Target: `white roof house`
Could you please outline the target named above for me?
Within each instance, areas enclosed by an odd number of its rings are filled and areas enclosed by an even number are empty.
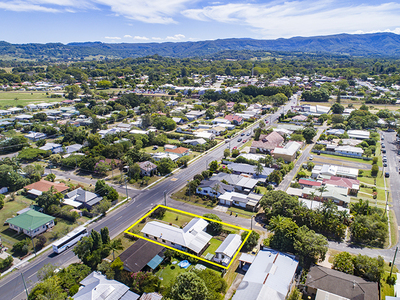
[[[152,158],[157,161],[158,161],[164,158],[169,158],[173,161],[175,161],[180,158],[179,155],[171,153],[159,152],[152,154]]]
[[[198,138],[202,138],[208,140],[213,140],[215,138],[215,134],[210,132],[201,131],[199,132],[194,132],[194,135]]]
[[[78,300],[95,300],[99,299],[106,300],[137,300],[140,296],[129,290],[129,287],[115,280],[108,280],[105,275],[103,275],[99,272],[94,271],[79,283],[82,285],[77,293],[73,297],[73,299]]]
[[[208,222],[206,220],[199,218],[193,218],[183,229],[176,227],[163,223],[156,221],[151,221],[145,225],[141,232],[150,236],[156,237],[175,244],[182,246],[191,250],[196,253],[200,253],[208,243],[212,237],[203,230],[208,226]]]
[[[273,153],[276,154],[286,155],[290,156],[294,154],[300,149],[302,144],[295,141],[291,141],[288,143],[282,148],[277,147],[275,148]]]
[[[361,155],[365,152],[364,151],[363,149],[359,147],[355,147],[347,145],[343,146],[341,146],[335,147],[335,152],[347,154],[356,155],[363,156]]]
[[[219,261],[224,265],[228,265],[230,261],[242,243],[241,236],[236,234],[229,234],[217,249],[215,252],[216,254],[214,260]]]
[[[271,249],[260,251],[251,264],[236,292],[232,299],[233,300],[281,300],[285,299],[290,289],[298,264],[298,262],[291,256]]]
[[[349,137],[349,138],[360,139],[368,139],[370,137],[370,133],[369,131],[361,130],[348,130],[347,133]]]
[[[332,165],[317,165],[313,168],[312,173],[312,178],[316,178],[321,175],[322,176],[334,176],[350,178],[356,179],[358,176],[358,169]]]

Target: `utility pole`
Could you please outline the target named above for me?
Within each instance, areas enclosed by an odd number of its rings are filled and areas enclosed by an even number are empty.
[[[251,218],[251,231],[253,226],[253,221],[254,215],[252,215]]]
[[[166,207],[167,205],[166,193],[166,189],[164,192],[164,203]]]
[[[25,290],[27,296],[27,300],[29,296],[25,281],[23,275],[22,271],[21,274],[21,275]]]
[[[125,180],[126,194],[127,199],[128,198],[128,194],[127,183],[127,176],[125,176]]]
[[[393,268],[395,261],[398,249],[398,247],[396,247],[396,248],[393,260],[391,267],[390,276],[389,277],[393,276],[392,275]]]

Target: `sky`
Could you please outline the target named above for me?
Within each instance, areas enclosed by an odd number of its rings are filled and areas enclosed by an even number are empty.
[[[0,40],[12,43],[44,43],[59,42],[63,43],[76,42],[99,41],[109,43],[134,43],[195,41],[231,38],[244,38],[265,39],[288,38],[296,36],[312,36],[351,33],[393,32],[400,35],[400,1],[392,2],[365,0],[316,0],[280,1],[238,0],[234,1],[170,0],[0,0]]]

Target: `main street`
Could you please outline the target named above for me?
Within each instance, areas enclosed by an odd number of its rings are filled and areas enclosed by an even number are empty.
[[[109,213],[100,220],[89,225],[88,229],[98,231],[104,227],[108,227],[110,232],[111,237],[115,237],[134,222],[153,206],[164,202],[164,191],[169,195],[183,187],[195,175],[201,172],[207,168],[209,163],[214,160],[220,160],[223,156],[223,151],[230,145],[231,149],[241,145],[237,137],[233,137],[231,142],[223,145],[207,153],[192,163],[186,168],[182,169],[173,175],[166,178],[152,188],[142,191],[132,189],[128,189],[128,194],[132,199],[128,203]],[[37,275],[37,271],[45,265],[49,263],[53,265],[60,266],[66,265],[77,260],[71,248],[58,255],[54,255],[51,250],[45,252],[35,259],[19,269],[13,272],[0,281],[0,299],[5,299],[9,300],[14,299],[26,299],[21,273],[23,273],[28,289],[32,287],[38,280]],[[287,104],[272,115],[268,116],[269,124],[275,122],[283,111],[287,112],[292,106],[296,105],[296,98],[293,96]],[[71,173],[63,174],[53,172],[57,175],[88,183],[94,184],[96,181],[89,178],[84,179]],[[189,206],[179,202],[170,202],[176,207],[189,209]],[[125,187],[112,185],[121,193],[125,195]],[[258,127],[258,123],[256,123],[243,132],[250,132]],[[242,223],[247,222],[247,228],[250,225],[249,220],[244,219],[239,222]],[[195,211],[201,211],[197,207]]]

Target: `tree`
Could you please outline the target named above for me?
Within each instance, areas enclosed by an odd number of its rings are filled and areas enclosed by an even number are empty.
[[[331,108],[333,114],[342,114],[345,108],[344,107],[344,106],[338,103],[334,103]]]
[[[215,114],[215,110],[214,107],[211,107],[207,109],[206,112],[206,118],[209,119],[213,119]]]
[[[294,249],[296,253],[300,256],[300,263],[304,266],[309,266],[313,263],[316,263],[325,259],[325,256],[328,250],[328,242],[326,238],[321,234],[317,234],[306,226],[303,226],[298,229],[294,242]]]
[[[45,178],[45,180],[52,182],[54,182],[56,178],[56,175],[52,173],[50,174],[48,174]]]
[[[42,192],[42,194],[36,198],[36,201],[37,205],[44,209],[45,212],[47,212],[50,206],[53,205],[59,206],[64,198],[64,194],[57,192],[56,193],[54,187],[50,187],[52,188],[50,190],[46,192]]]
[[[373,164],[375,165],[372,165],[371,171],[371,175],[372,177],[376,177],[378,175],[379,171],[379,166],[377,164]]]
[[[197,275],[193,272],[186,272],[178,275],[174,283],[171,288],[170,297],[174,300],[208,300],[208,290],[206,286],[204,281]]]
[[[227,148],[224,150],[224,158],[226,158],[230,156],[230,150],[231,149]]]
[[[290,218],[282,217],[278,215],[271,218],[268,228],[273,234],[269,240],[269,246],[277,250],[285,252],[292,252],[293,254],[294,248],[294,243],[298,229],[298,225],[292,220]]]
[[[57,268],[58,267],[54,265],[51,263],[47,263],[49,264],[45,264],[37,273],[37,278],[41,281],[42,281],[48,278],[53,276],[54,274],[54,272]]]
[[[45,113],[37,113],[33,115],[33,119],[38,120],[42,122],[46,121],[47,117],[47,114]]]
[[[100,231],[102,242],[105,245],[109,244],[110,242],[109,230],[108,227],[102,227]]]
[[[302,133],[307,143],[311,143],[313,139],[316,135],[317,133],[315,129],[311,127],[308,127],[304,129]]]
[[[252,230],[248,238],[243,246],[243,249],[248,251],[252,249],[256,246],[257,246],[260,236],[257,232],[253,231]],[[244,241],[244,240],[248,234],[248,232],[243,232],[241,236],[242,241]]]
[[[50,277],[44,281],[37,284],[31,291],[29,295],[29,300],[41,300],[46,299],[59,300],[63,300],[67,298],[67,293],[63,291],[62,287],[60,285],[60,281],[58,277]]]
[[[301,300],[302,298],[302,293],[295,287],[291,292],[288,297],[287,300]]]
[[[268,180],[268,181],[273,182],[277,183],[275,184],[280,184],[283,178],[282,179],[282,174],[279,170],[275,170],[269,175]]]
[[[188,165],[189,160],[190,162],[190,157],[188,156],[183,156],[177,160],[177,164],[180,166],[187,167]]]
[[[353,275],[354,273],[354,268],[353,257],[350,253],[346,252],[342,252],[335,255],[332,268],[339,271],[349,274]]]
[[[207,227],[207,229],[209,229],[212,234],[212,235],[216,235],[220,234],[223,228],[223,225],[220,223],[210,221]],[[203,217],[204,217],[215,220],[220,222],[222,221],[217,215],[213,214],[204,214]]]
[[[121,239],[115,239],[117,240],[113,240],[106,246],[108,249],[108,250],[112,251],[113,255],[113,260],[115,260],[115,256],[114,256],[116,251],[123,250],[122,242]]]
[[[5,196],[2,194],[0,194],[0,210],[4,207],[5,201],[4,202]]]
[[[257,161],[257,163],[254,168],[255,174],[258,176],[262,174],[264,170],[264,168],[260,161]]]
[[[211,172],[215,172],[218,168],[218,161],[215,160],[213,161],[209,164],[209,169]]]
[[[58,165],[61,161],[62,158],[60,154],[52,154],[51,156],[50,154],[49,161],[54,165]]]
[[[158,171],[163,175],[165,175],[171,173],[172,171],[176,166],[176,164],[169,158],[163,158],[159,161],[158,166]]]
[[[110,81],[106,80],[101,80],[97,82],[97,85],[96,83],[97,88],[102,89],[109,89],[112,85],[112,83]]]
[[[106,162],[103,160],[101,160],[97,162],[94,167],[94,171],[102,175],[106,175],[107,172],[111,170],[111,166]]]
[[[132,274],[132,288],[134,292],[139,293],[150,293],[158,291],[161,281],[158,277],[154,275],[150,272],[144,272],[140,271],[142,272],[137,272]]]
[[[327,186],[324,185],[316,189],[319,193],[320,191],[320,197],[322,200],[323,193],[327,191],[328,191],[328,190]]]
[[[78,94],[81,90],[78,85],[68,85],[70,86],[66,86],[64,89],[67,94],[66,98],[71,99],[71,100],[76,98]]]

